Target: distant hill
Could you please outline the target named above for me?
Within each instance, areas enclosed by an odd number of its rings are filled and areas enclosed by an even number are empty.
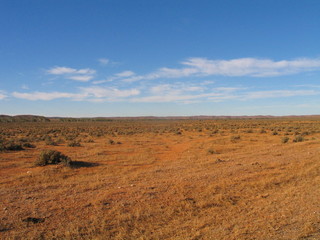
[[[104,121],[127,120],[204,120],[235,119],[275,119],[279,118],[284,119],[282,118],[298,119],[302,118],[303,119],[307,118],[316,119],[320,119],[320,115],[301,115],[279,116],[265,115],[245,116],[247,115],[239,116],[210,116],[200,115],[198,116],[166,116],[162,117],[154,116],[148,116],[126,117],[105,117],[77,118],[55,117],[49,118],[53,121],[71,122],[90,121]]]
[[[95,121],[93,122],[101,121],[105,121],[128,120],[207,120],[230,119],[275,119],[279,118],[284,119],[282,118],[299,119],[305,119],[307,118],[319,120],[320,119],[320,115],[302,115],[280,116],[261,115],[251,116],[207,116],[203,115],[197,116],[166,116],[162,117],[152,116],[125,117],[88,117],[80,118],[58,117],[49,117],[30,115],[18,115],[14,116],[4,115],[0,115],[0,122],[58,122],[56,121],[65,122],[80,122]]]
[[[18,115],[14,116],[4,115],[0,115],[0,122],[49,122],[50,120],[49,118],[41,116],[29,115]]]

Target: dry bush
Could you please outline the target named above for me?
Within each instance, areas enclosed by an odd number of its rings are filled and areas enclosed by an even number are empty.
[[[21,143],[13,141],[6,141],[2,140],[1,142],[0,140],[0,151],[15,151],[24,150],[24,149]]]
[[[43,150],[38,158],[34,163],[34,165],[39,166],[43,166],[53,164],[62,164],[68,166],[72,163],[71,159],[67,156],[64,155],[60,152],[53,150]]]
[[[289,137],[283,137],[281,140],[282,143],[286,143],[290,140]]]
[[[294,137],[296,138],[292,140],[294,141],[292,142],[303,142],[305,140],[303,136],[299,135],[298,135]]]
[[[70,147],[80,147],[81,145],[80,141],[74,140],[68,143],[69,148]]]

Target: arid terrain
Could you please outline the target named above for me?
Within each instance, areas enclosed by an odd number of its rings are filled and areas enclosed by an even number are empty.
[[[182,239],[222,239],[226,240],[247,239],[320,239],[320,117],[315,117],[296,118],[191,120],[163,119],[110,120],[104,121],[64,122],[58,119],[47,122],[0,123],[0,239]],[[36,166],[35,162],[44,149],[56,150],[72,159],[72,166],[56,165]]]

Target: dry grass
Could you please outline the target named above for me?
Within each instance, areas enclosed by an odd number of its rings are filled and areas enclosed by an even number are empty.
[[[35,125],[31,123],[19,125],[9,123],[0,125],[0,132],[5,140],[27,138],[37,147],[19,151],[0,151],[0,239],[7,239],[229,239],[320,239],[320,156],[320,122],[313,119],[292,120],[288,119],[274,119],[276,120],[158,121],[125,121],[102,123],[43,123]],[[59,151],[78,163],[72,168],[56,164],[37,168],[33,164],[43,149],[51,149]],[[304,135],[304,141],[282,143],[282,139],[287,136],[291,139]],[[54,142],[63,142],[55,146],[47,145],[45,140],[48,135]],[[81,140],[81,147],[69,147],[68,142]],[[110,138],[115,143],[110,145]]]

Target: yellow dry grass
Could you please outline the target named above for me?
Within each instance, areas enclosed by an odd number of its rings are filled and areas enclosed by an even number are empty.
[[[13,138],[29,136],[36,138],[32,133],[50,135],[57,139],[63,137],[64,131],[69,134],[79,132],[76,137],[81,140],[81,147],[68,147],[66,142],[54,146],[46,145],[43,139],[35,142],[36,148],[19,151],[0,151],[0,239],[226,239],[320,239],[320,121],[312,119],[276,119],[278,120],[164,121],[130,121],[103,123],[42,123],[37,127],[33,124],[1,124],[1,133],[11,133],[7,138]],[[75,169],[58,165],[35,167],[33,163],[43,149],[56,149],[79,163]],[[293,142],[294,136],[304,132],[304,142]],[[289,143],[281,143],[284,136],[290,137]],[[51,129],[65,129],[61,132],[47,131]],[[39,222],[27,221],[28,218],[40,219]],[[110,138],[116,143],[110,145]]]

